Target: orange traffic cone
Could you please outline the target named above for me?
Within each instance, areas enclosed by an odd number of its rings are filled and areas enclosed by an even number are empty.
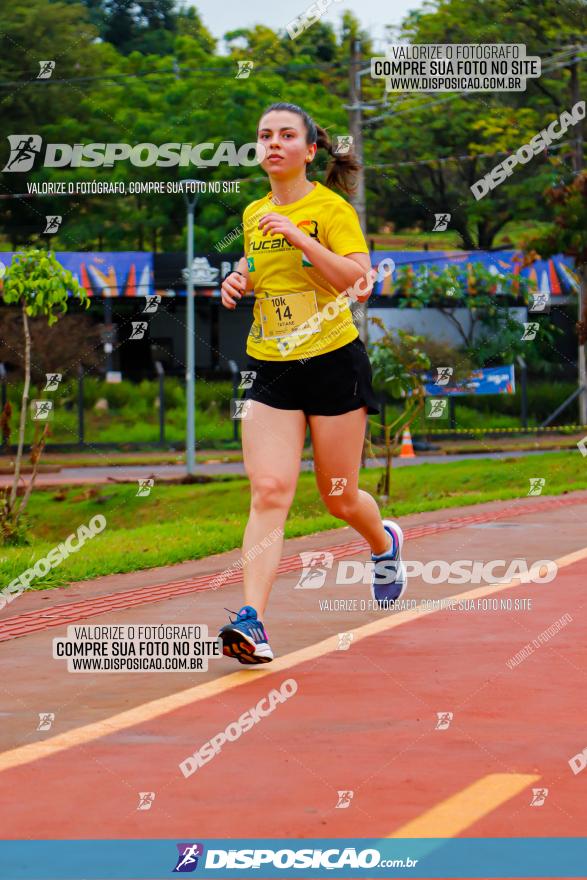
[[[410,431],[408,426],[403,430],[402,441],[400,454],[399,458],[411,458],[416,457],[414,450]]]

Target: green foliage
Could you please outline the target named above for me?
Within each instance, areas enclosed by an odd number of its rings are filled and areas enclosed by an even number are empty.
[[[58,312],[66,313],[69,292],[89,308],[90,301],[87,293],[70,271],[66,270],[57,260],[53,252],[32,248],[15,254],[4,278],[3,299],[7,304],[16,303],[24,304],[27,315],[34,317],[45,316],[50,326],[58,321]]]
[[[432,0],[405,18],[400,35],[415,44],[472,43],[525,43],[527,54],[542,57],[541,78],[527,80],[526,91],[435,95],[405,94],[399,96],[388,118],[378,125],[371,150],[367,144],[368,158],[389,166],[374,170],[369,179],[371,190],[377,200],[377,215],[386,210],[386,218],[395,221],[400,228],[418,218],[427,229],[432,228],[432,212],[451,212],[451,228],[458,230],[466,249],[491,246],[500,229],[512,219],[548,220],[548,208],[540,194],[564,169],[567,158],[563,150],[552,151],[548,157],[538,156],[478,202],[473,199],[469,187],[509,153],[523,145],[572,102],[568,76],[573,53],[563,51],[569,46],[583,41],[585,7],[582,0],[545,0],[538,4],[525,0],[512,5],[509,0]],[[580,94],[585,94],[584,65],[580,65]],[[399,165],[417,160],[429,160],[419,165]]]
[[[397,334],[385,327],[384,323],[378,317],[371,317],[370,321],[383,331],[383,335],[376,341],[371,344],[369,352],[373,375],[373,385],[376,390],[385,391],[393,397],[398,399],[414,395],[418,396],[423,388],[420,374],[430,367],[430,361],[422,347],[424,338],[412,335],[400,329]]]
[[[59,45],[55,80],[38,87],[6,89],[2,109],[11,131],[40,132],[45,142],[218,142],[229,139],[240,145],[254,139],[259,112],[274,98],[298,102],[334,134],[348,131],[348,68],[351,39],[360,38],[364,60],[375,54],[369,35],[350,11],[340,13],[337,25],[319,20],[293,41],[284,28],[276,31],[261,23],[226,31],[227,56],[222,54],[195,7],[171,0],[86,0],[82,3],[45,0],[15,0],[0,7],[0,30],[5,36],[0,64],[0,78],[9,83],[22,77],[22,46],[34,45],[37,58],[52,58]],[[450,212],[450,229],[467,248],[490,246],[509,222],[551,222],[552,206],[542,193],[567,172],[568,148],[539,155],[478,202],[471,197],[470,185],[511,152],[526,142],[571,103],[570,70],[574,55],[567,48],[581,41],[582,0],[546,0],[538,5],[525,0],[512,7],[508,0],[434,0],[405,18],[400,35],[413,43],[522,43],[544,61],[541,77],[528,80],[526,91],[437,95],[409,94],[389,97],[391,107],[382,107],[382,81],[363,76],[361,97],[373,108],[365,111],[365,160],[369,231],[375,232],[387,223],[432,230],[434,212]],[[182,197],[129,195],[112,199],[101,196],[46,198],[42,207],[67,218],[52,243],[61,250],[107,249],[178,250],[183,246],[185,214]],[[242,180],[240,192],[198,200],[196,231],[199,247],[209,250],[241,222],[244,205],[268,191],[267,181],[257,170],[176,168],[134,167],[124,164],[98,173],[111,180],[178,178],[185,176]],[[31,223],[38,220],[32,200],[11,199],[4,227],[14,249],[30,237]],[[94,168],[55,169],[38,167],[27,178],[35,182],[94,179]],[[246,80],[236,79],[237,60],[252,59],[255,66]],[[578,65],[579,93],[586,92],[583,63]],[[313,178],[325,170],[322,157],[309,170]],[[0,174],[9,191],[19,176]]]
[[[552,222],[546,228],[527,238],[523,248],[530,253],[538,251],[541,257],[546,258],[558,253],[563,253],[574,257],[577,265],[582,267],[587,265],[587,172],[583,171],[575,176],[571,183],[548,188],[544,194],[552,212]]]
[[[399,269],[397,276],[397,286],[402,297],[399,303],[401,308],[436,308],[458,332],[461,342],[460,350],[474,367],[480,367],[512,363],[518,355],[524,355],[529,365],[539,366],[543,359],[543,346],[550,347],[560,331],[549,322],[541,321],[536,341],[523,340],[524,326],[509,309],[518,300],[527,305],[532,286],[526,278],[511,274],[493,274],[480,263],[467,263],[465,281],[462,265],[450,265],[439,271],[434,266],[415,272],[411,266]],[[460,315],[457,310],[468,310]]]
[[[422,348],[423,338],[408,333],[400,329],[396,332],[387,328],[380,318],[372,317],[368,320],[382,331],[382,335],[370,345],[369,353],[373,376],[373,387],[379,391],[385,391],[394,398],[402,401],[402,408],[399,414],[390,424],[378,424],[384,432],[386,452],[386,466],[377,487],[378,494],[383,498],[389,497],[393,449],[398,445],[402,430],[413,422],[424,405],[425,392],[422,373],[431,367],[429,357]]]

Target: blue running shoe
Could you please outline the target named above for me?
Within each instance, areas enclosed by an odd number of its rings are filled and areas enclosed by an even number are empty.
[[[237,659],[241,664],[256,664],[269,662],[275,658],[269,644],[267,635],[263,625],[258,619],[256,610],[251,606],[242,606],[239,613],[225,609],[232,614],[236,614],[236,618],[220,629],[219,635],[223,643],[223,654]]]
[[[403,544],[403,531],[397,523],[391,520],[383,520],[382,523],[385,530],[390,534],[392,541],[390,549],[384,553],[379,555],[372,554],[373,570],[371,590],[373,598],[381,608],[388,609],[390,604],[396,601],[404,594],[407,587],[407,575],[405,566],[401,559],[401,552]]]

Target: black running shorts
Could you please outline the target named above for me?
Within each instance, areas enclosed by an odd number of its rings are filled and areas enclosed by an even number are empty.
[[[290,410],[301,410],[307,415],[338,415],[367,406],[368,414],[374,415],[380,413],[380,406],[372,385],[372,369],[364,343],[358,338],[333,351],[305,359],[276,361],[260,360],[248,355],[246,370],[255,373],[252,386],[245,390],[245,399],[253,399],[276,408]]]

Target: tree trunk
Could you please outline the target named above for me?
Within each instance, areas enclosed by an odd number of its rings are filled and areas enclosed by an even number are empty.
[[[26,507],[34,485],[37,473],[38,466],[42,452],[44,448],[49,429],[49,424],[47,423],[44,427],[40,440],[36,445],[35,454],[33,462],[33,468],[30,480],[23,496],[16,518],[18,520]]]
[[[9,510],[13,509],[17,493],[22,457],[28,404],[30,381],[30,334],[24,298],[22,302],[23,326],[25,341],[25,372],[23,393],[22,397],[19,430],[18,445],[16,458],[14,479],[9,502]]]
[[[466,219],[462,222],[458,221],[454,222],[452,228],[459,233],[462,239],[464,249],[469,251],[477,249],[475,243],[468,229]]]

